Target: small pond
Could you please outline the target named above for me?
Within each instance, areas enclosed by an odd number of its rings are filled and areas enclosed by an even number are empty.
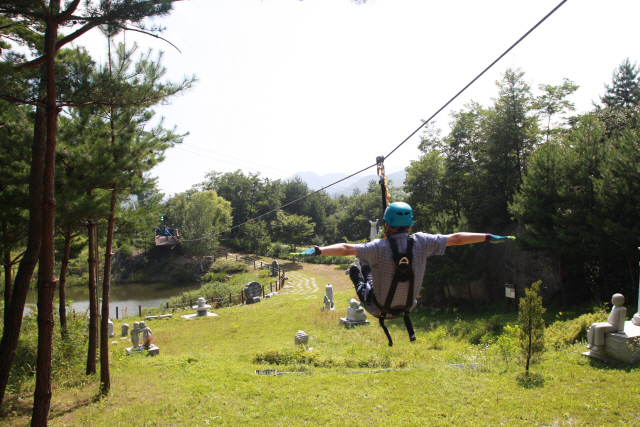
[[[110,292],[110,317],[115,320],[115,315],[116,307],[118,307],[120,318],[124,313],[133,314],[137,314],[139,305],[143,308],[158,308],[165,303],[169,298],[180,294],[187,291],[198,289],[201,285],[197,283],[129,283],[112,285]],[[84,286],[68,287],[65,292],[67,300],[72,300],[72,309],[79,313],[87,311],[89,307],[89,289]],[[37,305],[37,291],[34,289],[29,292],[27,297],[26,304]],[[98,297],[101,297],[101,286],[98,291]],[[102,304],[99,303],[99,310]]]

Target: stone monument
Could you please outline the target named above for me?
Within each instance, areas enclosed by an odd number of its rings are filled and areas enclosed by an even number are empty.
[[[131,330],[131,335],[132,347],[126,348],[126,354],[129,355],[135,352],[141,354],[143,350],[147,350],[149,355],[155,355],[159,354],[159,349],[156,345],[151,343],[152,333],[151,329],[147,327],[144,321],[134,322],[134,326]],[[142,333],[142,345],[140,345],[140,333]]]
[[[129,325],[125,323],[126,324],[122,324],[121,329],[121,337],[127,337],[129,334]]]
[[[246,300],[246,304],[251,304],[260,302],[260,297],[263,292],[262,287],[259,282],[249,282],[245,287],[244,292]]]
[[[370,233],[370,238],[372,241],[378,238],[377,227],[378,219],[374,220],[376,221],[369,220],[370,226],[371,224]]]
[[[207,304],[205,299],[201,296],[197,301],[197,305],[193,306],[193,310],[194,309],[198,311],[194,314],[184,315],[182,317],[189,320],[199,317],[214,317],[219,315],[206,311],[212,306]]]
[[[333,293],[333,288],[331,284],[327,284],[325,288],[326,294],[324,297],[324,304],[323,310],[335,310],[334,298]]]
[[[113,322],[109,319],[108,320],[108,337],[111,338],[115,337],[114,330],[114,326]]]
[[[271,277],[277,277],[279,274],[279,266],[276,260],[273,260],[271,264]]]
[[[581,354],[586,356],[605,360],[614,361],[630,364],[634,364],[640,361],[640,327],[636,322],[640,322],[640,315],[636,314],[632,321],[625,321],[626,317],[626,308],[623,306],[625,299],[623,295],[618,293],[613,295],[612,302],[614,306],[606,322],[593,323],[590,327],[587,333],[588,343],[587,347],[589,351]]]
[[[360,325],[367,325],[370,323],[367,319],[366,311],[360,306],[360,302],[355,299],[350,299],[350,306],[347,310],[347,318],[340,318],[340,323],[345,325],[348,327]]]
[[[299,345],[303,345],[308,348],[308,344],[309,336],[304,331],[300,330],[295,335],[294,343],[296,346]]]

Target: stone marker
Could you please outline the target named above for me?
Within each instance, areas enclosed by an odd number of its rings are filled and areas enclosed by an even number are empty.
[[[205,299],[201,296],[197,301],[197,305],[193,306],[193,309],[197,310],[196,314],[184,315],[182,317],[189,320],[193,319],[197,317],[211,317],[218,316],[217,314],[206,311],[212,306],[207,304]]]
[[[640,327],[636,322],[640,322],[640,317],[637,312],[632,321],[625,321],[626,317],[626,309],[623,305],[625,300],[623,295],[619,294],[615,294],[612,298],[613,307],[607,322],[600,322],[592,324],[588,331],[588,347],[589,351],[581,354],[586,356],[611,361],[615,361],[630,364],[637,364],[640,360]]]
[[[309,338],[308,334],[301,330],[300,330],[296,333],[294,341],[295,346],[296,345],[303,345],[306,347],[308,346],[308,342]]]
[[[125,323],[126,324],[122,324],[121,329],[121,337],[127,337],[129,334],[129,325]]]
[[[334,298],[333,293],[333,288],[331,284],[327,284],[325,288],[326,294],[324,297],[324,304],[323,310],[335,310]]]
[[[108,320],[108,337],[111,338],[115,337],[114,331],[114,327],[113,323],[109,318]]]
[[[260,297],[263,291],[261,286],[259,282],[249,282],[245,287],[244,292],[246,299],[246,304],[251,304],[260,302]]]
[[[279,273],[279,266],[276,260],[273,260],[271,264],[271,277],[277,277]]]
[[[360,325],[367,325],[370,323],[367,319],[366,311],[361,307],[359,302],[355,299],[350,299],[350,306],[347,310],[347,318],[340,318],[340,323],[345,325],[348,327]]]

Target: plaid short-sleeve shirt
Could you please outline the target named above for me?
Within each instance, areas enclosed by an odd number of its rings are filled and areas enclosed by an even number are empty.
[[[386,299],[394,274],[393,253],[389,243],[383,239],[377,239],[371,242],[356,245],[357,254],[362,265],[370,264],[372,268],[372,288],[378,302],[382,304]],[[446,247],[447,236],[438,234],[433,235],[420,232],[413,234],[415,241],[413,248],[414,297],[413,309],[417,303],[416,299],[421,288],[426,267],[427,257],[435,255],[444,255]],[[409,282],[399,282],[391,307],[402,307],[406,302]],[[396,241],[400,253],[404,252],[407,247],[408,233],[399,233],[389,237]],[[372,304],[364,304],[368,311],[375,315],[379,310]],[[367,294],[366,301],[370,300]]]

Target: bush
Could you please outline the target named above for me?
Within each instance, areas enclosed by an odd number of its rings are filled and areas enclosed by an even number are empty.
[[[132,256],[133,252],[131,247],[127,242],[123,242],[120,246],[118,250],[118,252],[121,258],[124,259],[129,257]]]
[[[225,282],[227,276],[225,272],[220,272],[212,273],[214,272],[209,272],[202,276],[201,281],[204,282]]]
[[[245,273],[249,271],[248,267],[245,263],[237,261],[227,260],[219,260],[211,264],[210,272],[215,273],[235,274],[240,273]]]
[[[603,307],[595,307],[593,313],[588,313],[571,320],[564,321],[561,318],[553,323],[546,331],[546,336],[549,342],[556,348],[577,343],[587,339],[587,331],[591,324],[598,322],[604,322],[607,318],[607,313]],[[561,312],[558,316],[562,316]]]
[[[228,282],[214,282],[204,283],[199,289],[191,291],[185,292],[177,296],[172,297],[168,300],[171,305],[177,305],[189,303],[191,301],[195,303],[198,298],[202,297],[209,301],[212,297],[224,301],[228,301],[230,294],[236,297],[243,290],[247,283],[254,281],[258,282],[263,286],[267,287],[269,284],[269,277],[262,278],[254,274],[247,273],[233,276]]]
[[[52,360],[52,381],[58,386],[72,386],[92,379],[84,375],[88,337],[86,332],[88,320],[84,315],[67,316],[68,334],[65,339],[60,339],[59,317],[58,310],[54,310],[54,334]],[[33,390],[35,383],[35,372],[37,357],[38,336],[37,325],[37,309],[34,305],[31,311],[24,316],[19,339],[7,387],[7,394],[23,394]],[[70,302],[67,306],[67,312],[70,312]]]

